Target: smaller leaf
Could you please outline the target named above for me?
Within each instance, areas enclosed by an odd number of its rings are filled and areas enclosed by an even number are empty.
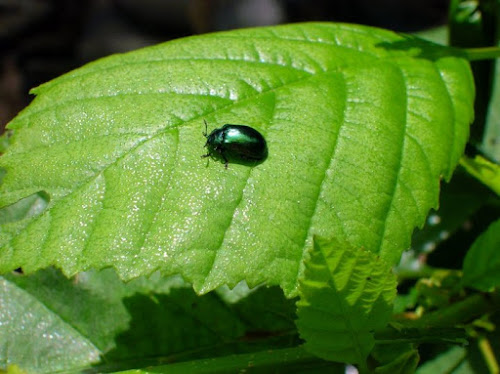
[[[500,79],[496,78],[493,83],[493,90],[489,106],[489,110],[481,149],[488,157],[500,163],[500,126],[498,125],[500,122]],[[496,63],[494,75],[496,77],[500,76],[500,64]]]
[[[394,308],[393,313],[395,314],[402,313],[407,309],[414,308],[417,302],[418,298],[418,293],[415,287],[412,287],[407,294],[398,294],[394,302]]]
[[[376,374],[412,374],[414,373],[419,361],[419,355],[417,350],[410,344],[404,344],[397,343],[389,345],[377,345],[371,355],[379,365],[372,371]]]
[[[252,373],[261,374],[266,373],[305,373],[309,374],[322,373],[345,373],[345,368],[343,364],[332,363],[323,361],[313,357],[301,347],[276,350],[268,350],[252,353],[239,354],[188,361],[170,363],[166,365],[156,366],[148,366],[143,368],[118,372],[121,374],[156,374],[160,373],[177,374],[191,373],[204,374],[215,374]]]
[[[420,229],[416,229],[412,237],[412,242],[411,247],[416,252],[413,258],[406,254],[403,262],[399,264],[396,273],[406,269],[410,270],[420,263],[418,257],[422,252],[427,253],[434,251],[440,245],[444,242],[450,239],[459,231],[463,228],[465,223],[480,209],[496,198],[489,190],[487,186],[478,181],[464,170],[460,170],[454,173],[451,183],[443,183],[441,187],[438,210],[431,210],[428,216],[424,227]]]
[[[78,367],[99,361],[100,351],[95,344],[59,315],[55,313],[34,295],[28,292],[11,280],[1,277],[0,285],[0,365],[16,364],[29,372],[53,372]]]
[[[487,291],[495,287],[500,286],[500,253],[498,250],[500,247],[500,220],[497,220],[489,226],[487,230],[477,238],[469,250],[464,260],[463,273],[463,285],[472,287],[482,291]]]
[[[486,159],[480,156],[476,156],[473,160],[463,156],[459,163],[472,175],[492,190],[498,195],[500,195],[500,165],[493,163]]]
[[[449,373],[455,373],[459,371],[456,369],[461,369],[465,372],[473,372],[472,369],[468,368],[472,371],[464,370],[463,366],[468,365],[466,361],[467,352],[465,348],[456,346],[450,349],[444,353],[438,356],[432,360],[428,361],[417,370],[417,374]]]
[[[420,38],[425,39],[434,43],[440,44],[443,45],[447,45],[447,38],[448,30],[446,26],[440,26],[438,27],[424,30],[413,33],[412,34]]]
[[[357,364],[363,364],[374,345],[373,331],[385,327],[391,315],[392,307],[396,292],[396,280],[389,266],[373,254],[359,248],[353,248],[346,244],[322,239],[316,237],[309,257],[305,262],[305,271],[299,282],[298,320],[297,324],[301,337],[306,340],[305,348],[314,354],[327,360]]]

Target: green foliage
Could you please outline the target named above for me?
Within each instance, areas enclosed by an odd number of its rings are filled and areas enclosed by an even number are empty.
[[[308,354],[300,348],[272,351],[266,351],[253,354],[234,355],[225,357],[191,361],[136,370],[125,371],[119,373],[126,374],[155,374],[159,373],[172,374],[196,373],[203,374],[224,374],[241,373],[276,374],[298,373],[307,374],[320,374],[325,373],[340,374],[345,373],[344,365],[316,361]],[[275,367],[275,363],[277,359],[283,364],[279,367]]]
[[[34,89],[36,99],[8,125],[15,133],[0,165],[7,170],[0,192],[0,203],[4,206],[43,190],[51,199],[46,211],[30,220],[1,229],[0,269],[5,272],[20,267],[27,273],[55,264],[68,276],[90,268],[114,267],[125,280],[160,270],[164,275],[180,273],[199,292],[204,293],[224,284],[233,286],[244,278],[251,286],[263,283],[280,285],[288,296],[295,295],[302,257],[314,234],[336,238],[355,247],[363,247],[394,265],[409,243],[414,227],[423,223],[429,208],[437,206],[440,177],[449,178],[464,148],[472,115],[474,89],[468,65],[458,52],[407,36],[362,26],[314,23],[234,31],[188,38],[97,61]],[[267,138],[269,158],[256,168],[233,164],[226,170],[217,162],[205,167],[202,130],[204,118],[211,124],[238,123],[253,126]]]
[[[186,38],[96,61],[34,89],[37,98],[9,124],[10,132],[0,139],[0,207],[0,307],[0,369],[33,373],[132,370],[128,372],[269,373],[344,373],[344,363],[355,363],[363,373],[412,373],[422,359],[418,372],[478,372],[497,367],[494,353],[500,301],[495,273],[499,231],[498,165],[483,158],[462,158],[473,116],[474,86],[468,61],[474,51],[445,48],[414,37],[363,26],[324,23],[313,23],[232,31]],[[230,123],[253,126],[266,137],[269,157],[256,167],[230,163],[227,171],[222,163],[202,160],[204,119],[214,128]],[[499,152],[494,107],[487,118],[487,135],[477,149],[487,151],[490,160]],[[461,254],[489,223],[496,221],[472,244],[461,273]],[[397,282],[391,270],[411,243],[412,247],[396,270],[400,295],[395,299]],[[460,159],[463,167],[443,189],[438,203],[440,180],[449,180]],[[475,345],[443,351],[443,344],[464,344],[467,337]],[[447,259],[445,263],[433,263],[431,251]]]
[[[45,270],[28,277],[16,273],[1,279],[2,285],[0,319],[0,362],[15,363],[30,372],[53,372],[57,370],[84,367],[99,361],[101,356],[105,362],[123,362],[137,366],[162,363],[161,359],[152,361],[151,357],[168,357],[170,361],[184,361],[189,359],[297,345],[297,339],[294,335],[294,301],[284,299],[282,292],[276,288],[254,290],[238,302],[227,303],[216,292],[201,297],[197,296],[188,285],[178,278],[162,278],[156,273],[150,279],[139,278],[127,284],[122,283],[113,270],[82,273],[72,280],[67,279],[57,271]],[[315,365],[326,365],[308,355],[308,361]]]
[[[463,281],[464,285],[484,291],[488,291],[495,287],[500,286],[500,220],[495,221],[497,222],[492,223],[488,229],[476,240],[468,252],[464,262],[463,274]]]
[[[495,77],[492,90],[493,90],[487,118],[487,121],[483,138],[482,149],[488,157],[496,161],[497,163],[500,162],[500,126],[498,125],[500,122],[500,79],[497,78],[500,76],[500,64],[496,60],[495,69]]]
[[[439,210],[431,210],[427,218],[425,226],[422,230],[416,230],[412,238],[412,248],[418,253],[425,253],[431,251],[437,247],[440,243],[444,242],[459,231],[467,220],[475,213],[483,207],[491,203],[496,198],[485,186],[475,182],[470,175],[459,169],[454,175],[450,183],[443,185],[441,192]]]
[[[486,185],[494,191],[498,195],[500,195],[500,167],[499,165],[489,161],[483,157],[477,155],[473,160],[465,157],[461,159],[461,164],[468,172]]]
[[[466,362],[466,349],[461,347],[454,347],[441,354],[431,361],[428,362],[423,365],[417,370],[417,374],[453,373],[458,373],[462,372],[465,373],[472,372],[467,363]]]
[[[55,372],[68,368],[80,366],[98,362],[100,353],[99,349],[73,326],[67,323],[58,313],[54,313],[48,306],[43,304],[37,297],[22,289],[3,277],[0,281],[0,303],[1,307],[0,312],[0,360],[4,365],[17,364],[22,368],[30,371]],[[85,314],[88,309],[84,309]]]
[[[390,267],[371,253],[359,248],[352,248],[348,244],[316,238],[309,258],[305,262],[304,278],[300,280],[297,324],[301,337],[306,340],[305,348],[319,357],[332,361],[364,364],[375,343],[372,331],[385,327],[392,313],[392,305],[395,295],[396,280]]]
[[[500,2],[497,0],[450,0],[449,28],[449,41],[451,46],[467,48],[489,47],[497,45],[499,40]],[[481,147],[488,113],[488,109],[492,95],[493,80],[495,72],[495,60],[491,59],[484,59],[481,61],[472,61],[471,66],[473,71],[477,95],[474,108],[475,116],[474,124],[471,128],[471,132],[469,141],[473,144]]]
[[[379,345],[372,351],[371,356],[376,361],[377,365],[375,366],[374,373],[379,374],[405,374],[414,373],[418,363],[419,359],[418,351],[410,344],[391,344],[389,345]]]

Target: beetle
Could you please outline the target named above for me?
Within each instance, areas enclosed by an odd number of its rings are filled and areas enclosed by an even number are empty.
[[[244,164],[249,165],[254,165],[263,161],[267,158],[267,144],[265,139],[260,132],[251,127],[243,125],[226,124],[221,127],[214,130],[208,135],[208,125],[205,120],[205,131],[203,134],[207,140],[204,146],[208,149],[208,153],[201,156],[223,159],[226,170],[229,162]]]

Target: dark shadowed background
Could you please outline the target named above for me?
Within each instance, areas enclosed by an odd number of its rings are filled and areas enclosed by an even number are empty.
[[[93,60],[118,52],[123,52],[189,35],[236,28],[308,21],[335,21],[365,24],[406,32],[421,30],[446,23],[448,0],[209,0],[0,0],[0,131],[32,98],[28,93],[29,89]]]

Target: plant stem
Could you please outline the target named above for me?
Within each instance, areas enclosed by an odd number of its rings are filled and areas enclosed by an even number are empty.
[[[496,374],[500,372],[500,369],[494,353],[488,339],[483,336],[478,339],[478,345],[479,349],[482,354],[485,361],[489,369],[490,373],[494,373]]]
[[[469,61],[488,60],[494,59],[496,58],[500,58],[500,47],[483,47],[481,48],[469,48],[463,49]]]
[[[464,325],[481,316],[487,314],[500,310],[500,294],[497,292],[489,294],[483,293],[476,293],[470,296],[465,299],[431,313],[425,314],[421,318],[413,320],[406,318],[400,318],[396,320],[388,327],[375,333],[377,344],[390,344],[407,342],[411,343],[434,342],[441,342],[460,344],[466,343],[467,335],[465,330],[461,328],[456,328],[457,325]]]
[[[426,265],[424,265],[417,269],[402,268],[404,269],[395,269],[395,274],[398,278],[398,282],[400,283],[405,280],[425,278],[430,278],[437,274],[450,274],[459,272],[457,270],[453,270],[440,268],[436,268]]]
[[[436,343],[459,344],[465,344],[467,341],[467,334],[465,330],[461,328],[400,328],[400,329],[389,326],[389,327],[375,333],[376,344],[387,344],[422,343]]]
[[[491,294],[479,293],[474,294],[463,300],[441,309],[437,311],[426,314],[419,319],[410,322],[413,327],[450,327],[459,324],[464,324],[484,314],[491,313],[500,309],[500,294],[496,292]]]

